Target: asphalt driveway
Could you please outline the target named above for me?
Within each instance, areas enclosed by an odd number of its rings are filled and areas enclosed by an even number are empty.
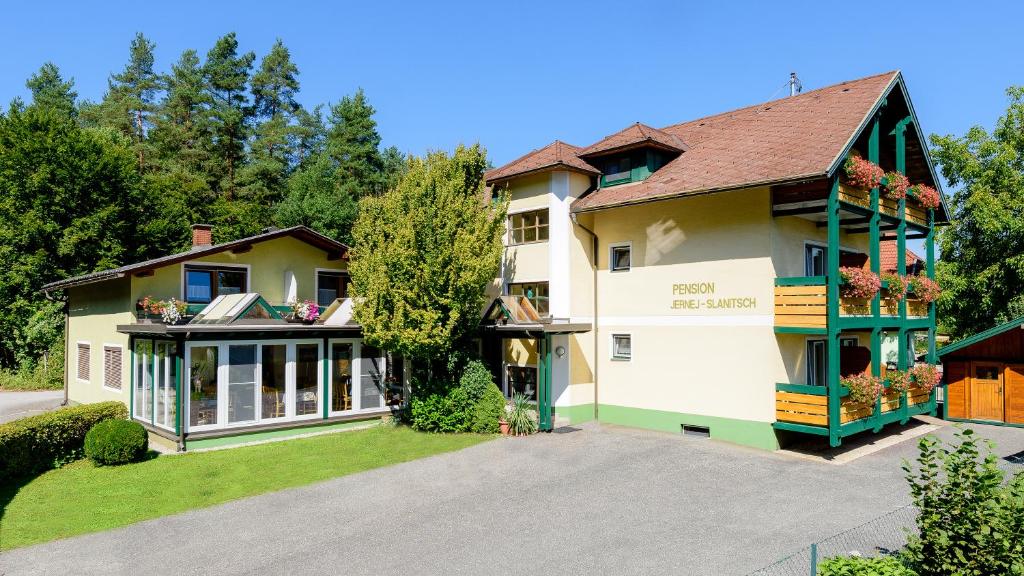
[[[63,390],[46,390],[44,391],[0,391],[0,423],[7,422],[56,409],[63,400]]]
[[[0,556],[0,572],[6,575],[35,574],[384,574],[745,574],[816,540],[883,514],[909,501],[899,464],[902,458],[915,456],[914,439],[857,459],[842,466],[742,448],[709,440],[590,424],[577,431],[540,435],[524,439],[500,439],[448,454],[133,525],[126,528],[15,550]],[[1024,450],[1024,430],[993,427],[975,427],[998,442],[1002,456]],[[945,427],[935,434],[951,438],[953,429]]]

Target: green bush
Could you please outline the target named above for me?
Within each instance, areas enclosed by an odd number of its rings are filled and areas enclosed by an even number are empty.
[[[446,394],[434,393],[418,398],[413,398],[411,405],[411,418],[413,429],[429,432],[464,432],[468,430],[471,406],[465,391],[460,387],[454,387]]]
[[[0,425],[0,481],[33,474],[52,468],[82,457],[84,441],[87,433],[96,423],[111,419],[123,419],[127,417],[127,407],[121,402],[109,401],[98,403],[64,408],[48,413],[30,417]]]
[[[985,440],[986,452],[983,456],[973,431],[967,429],[956,434],[959,444],[951,447],[943,446],[939,440],[927,436],[919,442],[920,452],[916,468],[907,463],[903,465],[915,505],[919,512],[917,523],[919,536],[911,538],[904,553],[910,564],[921,576],[955,575],[1024,574],[1024,472],[1020,472],[1007,485],[991,442]]]
[[[511,411],[507,414],[507,419],[509,426],[509,434],[516,436],[521,436],[535,433],[538,429],[538,424],[533,415],[533,408],[527,399],[523,394],[515,393],[513,398]]]
[[[141,460],[146,454],[148,450],[148,437],[145,429],[140,423],[123,420],[107,420],[98,423],[90,429],[85,438],[85,454],[96,463],[100,465],[111,465],[124,464]]]
[[[0,390],[58,390],[63,388],[64,364],[63,341],[52,346],[48,354],[33,361],[25,361],[15,370],[0,368]]]
[[[472,420],[470,428],[472,432],[489,434],[498,433],[500,429],[499,421],[505,414],[506,399],[496,385],[490,382],[489,386],[473,408]]]
[[[459,380],[459,385],[466,393],[469,402],[474,405],[482,399],[491,387],[495,387],[490,370],[480,360],[472,360],[467,363]]]
[[[819,564],[817,572],[818,576],[917,576],[916,572],[904,566],[898,558],[888,556],[874,558],[852,557],[836,557],[825,560]]]

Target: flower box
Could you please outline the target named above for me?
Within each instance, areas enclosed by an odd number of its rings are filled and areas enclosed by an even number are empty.
[[[870,209],[871,205],[871,195],[870,190],[856,187],[851,184],[840,181],[839,186],[839,200],[849,203],[858,205]]]
[[[921,317],[925,317],[929,316],[929,308],[928,304],[918,298],[912,297],[907,297],[907,316]]]

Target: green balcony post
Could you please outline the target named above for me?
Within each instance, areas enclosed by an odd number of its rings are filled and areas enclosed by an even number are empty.
[[[880,196],[880,190],[877,186],[871,189],[871,212],[869,228],[869,263],[871,271],[876,275],[880,274],[880,225],[881,217],[879,212]],[[873,377],[881,378],[881,293],[874,295],[871,301],[871,314],[873,319],[870,337],[871,371]],[[879,114],[872,120],[868,143],[868,159],[875,164],[879,164]],[[881,431],[881,403],[880,398],[875,404],[874,415],[876,432]]]
[[[828,389],[828,416],[830,446],[839,446],[841,442],[840,352],[839,339],[839,269],[840,247],[839,196],[839,180],[837,174],[831,178],[831,188],[827,203],[828,249],[826,282],[827,298],[827,359],[826,363],[827,373],[826,381]]]
[[[900,300],[898,307],[899,313],[898,348],[898,369],[902,371],[907,369],[911,363],[908,352],[907,307],[906,298]],[[901,275],[906,274],[906,198],[899,200],[897,235],[897,273]],[[896,151],[896,168],[899,173],[906,175],[906,129],[912,119],[908,116],[897,123],[894,129]],[[909,419],[909,410],[907,394],[903,392],[900,399],[900,405],[901,423],[906,423]]]
[[[926,248],[926,273],[929,279],[935,280],[935,212],[932,208],[928,210],[928,230],[925,244]],[[927,360],[928,364],[937,364],[936,336],[937,323],[935,302],[930,302],[929,306],[928,349]],[[933,388],[929,400],[930,414],[935,415],[937,408],[937,391]]]
[[[544,392],[545,412],[544,416],[545,422],[545,431],[553,430],[552,411],[552,340],[550,334],[545,334],[544,338],[545,340],[545,383]]]

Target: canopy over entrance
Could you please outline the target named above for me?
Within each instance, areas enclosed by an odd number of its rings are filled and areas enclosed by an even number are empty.
[[[493,372],[499,376],[502,363],[503,339],[530,339],[535,341],[537,348],[537,401],[540,431],[549,431],[553,428],[552,409],[552,335],[590,332],[592,328],[590,323],[572,322],[566,319],[545,318],[540,316],[527,297],[506,295],[496,298],[486,310],[481,321],[485,357]]]

